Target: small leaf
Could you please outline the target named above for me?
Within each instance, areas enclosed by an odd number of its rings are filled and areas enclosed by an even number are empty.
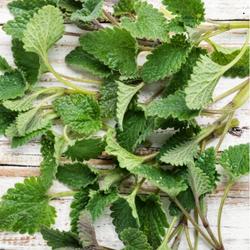
[[[4,134],[6,129],[10,126],[12,122],[14,122],[16,116],[16,112],[11,111],[7,109],[2,105],[0,103],[0,135]]]
[[[169,226],[167,221],[165,212],[164,212],[158,196],[154,195],[150,195],[146,198],[138,197],[136,201],[136,205],[140,221],[141,227],[140,225],[140,230],[146,235],[149,243],[153,248],[153,249],[157,249],[161,243],[161,238],[165,235],[165,231],[168,226]]]
[[[103,0],[86,0],[85,2],[84,0],[83,8],[79,10],[78,10],[71,15],[71,20],[75,22],[75,21],[90,22],[102,16],[102,10],[104,2]]]
[[[169,40],[168,29],[168,25],[167,20],[164,16],[164,14],[160,12],[150,4],[146,2],[138,2],[134,4],[134,9],[136,13],[136,17],[135,21],[134,21],[127,17],[123,17],[121,20],[121,26],[130,32],[135,38],[139,38],[143,39],[145,38],[149,40],[156,40],[165,41]]]
[[[78,241],[77,237],[78,236],[71,232],[60,231],[57,229],[51,229],[44,227],[41,230],[41,235],[42,233],[43,239],[47,241],[48,246],[52,247],[52,249],[56,249],[66,247],[81,248],[81,246]]]
[[[171,95],[170,95],[166,98],[159,99],[152,102],[147,106],[146,105],[145,111],[147,116],[155,116],[166,119],[170,117],[176,118],[181,121],[185,120],[189,120],[194,118],[199,115],[199,111],[197,110],[191,110],[187,107],[185,99],[185,95],[183,91],[178,91]]]
[[[3,75],[0,75],[0,100],[2,100],[15,99],[15,98],[23,96],[26,89],[26,84],[24,80],[23,75],[18,71],[16,70],[11,72],[7,72]]]
[[[113,9],[114,7],[114,15],[117,16],[125,15],[130,13],[133,14],[134,12],[134,7],[136,0],[119,0],[118,2],[114,4]]]
[[[106,192],[102,191],[98,190],[100,191],[90,191],[90,199],[86,208],[90,213],[92,217],[93,222],[94,221],[101,216],[105,208],[109,206],[110,204],[114,202],[118,199],[118,195],[116,191],[117,190],[111,190],[110,192]]]
[[[26,27],[26,29],[23,35],[23,39],[24,47],[27,52],[33,52],[39,55],[43,60],[47,61],[47,53],[48,49],[52,47],[62,36],[64,32],[63,18],[61,13],[58,8],[48,5],[39,10],[30,20]]]
[[[186,39],[183,35],[176,35],[171,39],[171,43],[165,43],[154,49],[152,53],[147,58],[147,62],[143,65],[142,72],[142,77],[144,81],[149,83],[161,80],[172,75],[177,72],[186,61],[188,55],[190,51],[190,46]]]
[[[225,72],[225,66],[222,66],[212,61],[208,56],[202,55],[200,60],[194,68],[193,73],[190,80],[189,80],[187,88],[185,89],[186,99],[187,106],[191,109],[200,109],[205,107],[211,102],[212,98],[213,92],[220,78]]]
[[[130,86],[125,84],[121,82],[118,82],[118,92],[116,114],[118,124],[121,130],[122,130],[123,126],[123,119],[128,106],[134,96],[144,85],[143,83],[140,84],[136,86]]]
[[[102,63],[91,55],[84,51],[81,47],[77,47],[77,48],[70,52],[65,58],[66,63],[73,68],[77,70],[81,70],[91,74],[99,77],[104,78],[108,77],[111,73],[109,68]]]
[[[55,109],[57,113],[63,121],[65,125],[69,125],[72,130],[78,133],[87,135],[95,132],[99,130],[102,126],[100,118],[100,110],[97,102],[92,97],[80,94],[70,94],[72,95],[63,96],[56,99],[53,103]]]
[[[249,160],[249,149],[250,145],[249,143],[247,144],[242,144],[234,146],[230,146],[228,149],[223,152],[221,156],[220,161],[221,166],[225,169],[229,176],[234,180],[236,180],[243,176],[248,174],[249,172],[249,165],[250,167]]]
[[[162,3],[166,5],[168,10],[172,12],[174,14],[178,15],[180,21],[181,21],[187,26],[194,27],[198,25],[202,22],[204,21],[205,15],[204,3],[200,0],[184,0],[186,1],[178,0],[164,0]]]
[[[8,72],[12,71],[12,67],[10,66],[5,58],[0,56],[0,73],[1,71],[4,72]]]
[[[121,232],[121,238],[124,244],[125,244],[125,248],[122,250],[151,250],[153,249],[148,242],[147,239],[146,235],[138,229],[134,228],[127,228]]]
[[[91,171],[87,165],[79,163],[75,163],[73,164],[64,164],[63,166],[59,166],[58,171],[56,176],[59,181],[73,189],[78,189],[87,187],[89,184],[93,184],[96,180],[96,175]]]
[[[116,28],[106,28],[99,31],[92,32],[85,35],[80,38],[80,43],[85,51],[92,55],[114,70],[118,70],[125,75],[130,76],[135,74],[137,70],[136,62],[137,50],[137,45],[136,40],[132,37],[128,31],[122,29]]]
[[[25,179],[24,183],[17,183],[14,188],[9,189],[6,194],[2,198],[0,205],[0,230],[5,231],[10,231],[24,233],[28,233],[32,234],[40,230],[42,225],[49,226],[54,223],[55,219],[56,212],[54,208],[49,205],[49,198],[46,194],[47,189],[44,187],[39,178],[30,177],[32,178]]]
[[[132,228],[136,228],[138,227],[137,223],[135,219],[132,215],[132,210],[127,201],[125,200],[127,199],[120,198],[112,204],[111,209],[111,216],[113,219],[113,221],[112,221],[115,227],[116,233],[117,231],[119,238],[121,233],[124,229],[131,227]]]

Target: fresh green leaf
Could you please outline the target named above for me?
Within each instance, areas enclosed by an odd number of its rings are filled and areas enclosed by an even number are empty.
[[[229,77],[239,77],[243,78],[249,76],[249,67],[250,69],[249,62],[249,55],[250,57],[249,50],[249,46],[246,51],[239,61],[232,67],[224,73],[224,76]],[[228,64],[239,54],[240,50],[241,49],[235,49],[230,51],[232,52],[227,54],[226,55],[225,51],[214,51],[211,56],[211,59],[216,63],[220,65],[226,65]]]
[[[54,107],[57,113],[63,121],[65,125],[69,125],[72,130],[78,133],[87,135],[95,132],[99,130],[102,126],[100,118],[100,110],[97,102],[92,97],[80,94],[73,94],[69,95],[60,97],[53,102]]]
[[[81,246],[78,241],[77,237],[74,233],[70,232],[60,231],[57,229],[51,229],[44,227],[41,230],[41,235],[42,233],[43,239],[47,241],[48,246],[52,247],[52,249],[56,249],[66,247],[81,248]]]
[[[102,16],[102,10],[104,2],[103,0],[86,0],[85,2],[84,0],[83,8],[79,10],[78,10],[71,15],[71,20],[74,21],[90,22]]]
[[[147,239],[146,235],[141,231],[139,229],[133,228],[127,228],[123,230],[121,234],[121,238],[124,244],[125,244],[125,248],[122,250],[151,250],[153,249],[148,242]]]
[[[57,163],[55,157],[55,148],[54,150],[55,139],[54,135],[50,132],[48,133],[42,137],[41,144],[41,153],[43,157],[43,159],[40,165],[41,181],[45,188],[49,189],[51,186],[56,175],[57,169]]]
[[[43,60],[47,61],[47,53],[48,49],[52,47],[62,36],[64,32],[63,18],[61,13],[58,8],[48,5],[39,10],[30,20],[26,27],[23,36],[24,49],[28,52],[33,52],[39,55]]]
[[[136,203],[137,210],[139,215],[140,223],[140,229],[147,237],[149,243],[155,250],[161,243],[161,238],[165,235],[165,231],[168,226],[169,226],[167,221],[165,212],[164,212],[158,196],[154,195],[149,195],[149,196],[145,198],[139,197],[137,198]]]
[[[147,116],[155,116],[166,119],[170,117],[176,118],[181,121],[185,120],[189,120],[194,118],[199,115],[199,111],[197,110],[191,110],[187,107],[185,99],[185,95],[183,91],[178,91],[173,94],[174,95],[170,95],[166,98],[162,98],[157,100],[155,100],[152,102],[147,106],[145,111]]]
[[[145,141],[148,136],[153,132],[154,128],[154,120],[152,119],[146,119],[144,113],[140,111],[135,112],[129,111],[124,116],[123,130],[122,132],[119,128],[117,131],[117,140],[122,147],[131,152],[135,150],[138,145]]]
[[[26,89],[26,84],[24,80],[23,75],[18,71],[16,70],[11,72],[7,72],[3,75],[0,75],[0,100],[2,100],[15,99],[15,98],[23,96]]]
[[[221,156],[220,161],[221,166],[225,169],[229,176],[234,180],[236,180],[243,176],[248,174],[249,172],[249,165],[250,167],[249,160],[249,149],[250,145],[249,143],[247,144],[242,144],[234,146],[230,146],[228,149],[223,152]]]
[[[163,0],[163,4],[165,4],[166,5],[168,10],[177,15],[182,22],[187,26],[194,27],[198,25],[202,22],[204,21],[205,16],[204,3],[200,0],[184,0],[186,1],[178,0]]]
[[[111,216],[113,219],[113,221],[112,221],[115,227],[115,229],[119,236],[120,237],[121,232],[125,229],[130,227],[132,228],[136,228],[138,227],[137,223],[135,219],[132,215],[132,210],[127,201],[125,200],[127,199],[120,198],[112,204],[111,209]]]
[[[104,151],[106,143],[101,139],[99,138],[90,138],[88,139],[84,139],[76,141],[74,145],[68,147],[67,151],[65,153],[66,157],[72,159],[74,162],[75,160],[80,161],[87,160],[96,158]]]
[[[73,164],[64,164],[63,166],[59,166],[58,171],[56,176],[59,181],[73,189],[78,189],[87,187],[89,184],[93,184],[96,180],[96,175],[91,171],[87,165],[79,163],[75,163]]]
[[[12,50],[16,66],[24,73],[25,78],[29,84],[34,85],[37,81],[39,76],[40,70],[40,63],[38,55],[34,53],[30,52],[26,52],[23,47],[23,43],[20,41],[15,39],[13,40],[12,41]]]
[[[138,1],[140,2],[136,2],[134,7],[136,14],[136,20],[134,21],[127,17],[123,17],[121,20],[121,26],[127,30],[136,38],[141,38],[141,39],[145,38],[149,40],[156,40],[165,41],[169,40],[168,29],[168,25],[167,20],[164,16],[164,14],[160,12],[150,4],[146,2],[142,2]]]
[[[100,88],[100,96],[99,103],[101,111],[101,116],[104,118],[111,118],[115,117],[116,113],[117,101],[117,97],[118,85],[116,81],[110,80],[109,79],[103,83]]]
[[[129,76],[134,75],[137,70],[136,62],[137,50],[137,45],[136,41],[127,30],[116,28],[106,28],[99,31],[92,32],[85,35],[80,38],[80,43],[84,50],[98,59],[111,68],[111,69],[118,70],[123,74]]]
[[[86,72],[99,77],[104,78],[108,77],[111,73],[109,68],[102,63],[91,55],[84,51],[81,47],[78,47],[72,51],[66,56],[65,60],[68,65],[75,69],[79,70],[86,71]]]
[[[140,84],[136,86],[130,86],[125,84],[121,82],[118,82],[117,103],[116,115],[118,123],[119,126],[122,131],[123,129],[123,122],[124,116],[128,106],[132,99],[136,94],[144,85],[143,83]]]
[[[93,221],[94,221],[101,216],[105,208],[118,199],[118,195],[116,190],[111,190],[110,192],[106,192],[102,191],[98,190],[100,191],[90,191],[90,199],[86,208],[90,213],[92,217]]]
[[[7,109],[2,105],[0,103],[0,135],[4,134],[5,132],[5,131],[15,119],[16,115],[16,112],[11,111]]]
[[[3,72],[7,72],[12,71],[12,68],[4,57],[0,56],[0,73],[2,71]]]
[[[134,12],[134,7],[136,0],[119,0],[118,2],[114,4],[113,9],[114,7],[114,14],[115,16],[119,16],[129,14],[131,13],[132,15]]]
[[[169,195],[173,197],[177,196],[180,192],[186,190],[187,186],[185,182],[181,178],[181,176],[174,175],[169,172],[151,165],[145,164],[140,164],[142,165],[136,167],[132,169],[132,173],[140,176],[145,178],[158,188],[165,192]]]
[[[3,196],[0,205],[0,230],[7,231],[11,231],[23,233],[28,233],[32,234],[40,230],[42,225],[49,226],[54,223],[55,217],[56,212],[54,208],[49,205],[49,198],[46,194],[47,189],[44,186],[39,178],[30,177],[32,178],[25,179],[24,183],[19,183],[15,185],[15,187],[8,190],[6,195]]]
[[[105,149],[106,152],[111,155],[116,156],[119,162],[121,168],[124,168],[130,171],[134,168],[140,165],[144,162],[145,159],[143,157],[137,156],[129,152],[123,148],[119,145],[115,138],[115,134],[113,130],[109,130],[107,133],[107,137],[106,139],[107,145]]]
[[[142,77],[144,81],[149,83],[161,80],[172,75],[180,70],[181,66],[185,63],[188,55],[190,51],[190,44],[186,40],[186,38],[182,35],[176,35],[171,39],[171,43],[165,43],[154,49],[152,53],[147,58],[147,62],[143,65],[142,72]]]
[[[185,90],[187,106],[191,109],[200,109],[205,107],[211,102],[212,98],[213,92],[220,78],[225,72],[225,67],[218,64],[212,61],[208,56],[202,55],[196,66],[195,66],[187,87]]]

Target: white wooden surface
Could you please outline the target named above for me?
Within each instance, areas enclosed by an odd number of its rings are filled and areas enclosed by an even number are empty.
[[[225,206],[223,217],[223,234],[226,250],[246,250],[250,249],[249,230],[250,217],[249,210],[249,178],[245,177],[233,187]],[[16,182],[22,181],[25,177],[39,174],[39,163],[41,159],[38,144],[33,142],[26,146],[15,150],[11,149],[8,141],[5,137],[0,137],[0,197],[4,194],[8,188],[13,187]],[[207,12],[207,18],[218,20],[236,20],[249,18],[249,5],[248,0],[205,0],[205,4]],[[43,250],[49,249],[39,234],[31,235],[22,235],[14,233],[0,232],[0,249],[22,250],[26,249]],[[57,44],[50,54],[50,58],[52,63],[57,70],[65,74],[74,74],[80,76],[78,73],[73,72],[64,65],[64,56],[77,45],[77,37],[71,36],[66,34]],[[104,216],[96,222],[97,236],[100,244],[117,249],[121,249],[122,245],[115,233],[107,210]],[[236,117],[241,121],[242,135],[238,137],[228,134],[222,146],[222,149],[229,145],[249,142],[249,103],[236,113]],[[65,198],[53,201],[52,204],[57,208],[57,219],[55,227],[65,230],[69,229],[69,208],[71,200]],[[224,181],[222,181],[216,192],[209,197],[208,216],[211,222],[212,229],[216,230],[217,211],[219,204],[219,200],[222,196]],[[229,47],[241,46],[244,41],[245,31],[239,30],[225,34],[216,38],[217,42]],[[0,54],[13,63],[10,47],[10,38],[0,29]],[[241,79],[222,79],[216,90],[216,94],[220,93],[233,86],[241,82]],[[9,0],[0,0],[0,25],[12,18],[6,7]],[[48,74],[42,78],[42,84],[47,85],[57,84],[52,76]],[[59,192],[68,189],[62,185],[56,182],[50,192]],[[81,33],[81,31],[73,27],[68,25],[65,30],[72,32]],[[201,250],[209,249],[202,241],[199,248]],[[182,250],[188,249],[185,242],[179,247]],[[200,122],[206,124],[209,120],[201,118]],[[162,134],[157,138],[162,140]],[[151,0],[154,4],[157,1]]]

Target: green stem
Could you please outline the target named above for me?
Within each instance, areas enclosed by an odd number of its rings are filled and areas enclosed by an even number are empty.
[[[103,10],[103,13],[104,15],[110,22],[112,24],[115,26],[119,26],[119,24],[115,17],[114,17],[109,13],[105,10]]]
[[[249,21],[230,21],[232,22],[224,23],[220,23],[218,27],[220,29],[232,30],[233,29],[247,29],[245,28],[249,29],[250,28]]]
[[[66,192],[62,192],[51,194],[49,195],[49,199],[52,200],[57,198],[66,197],[73,196],[78,192],[74,191],[64,191]]]
[[[178,250],[180,244],[181,238],[183,232],[184,226],[183,228],[183,224],[182,224],[179,231],[178,232],[175,238],[171,247],[171,249],[176,250]]]
[[[152,160],[157,156],[159,152],[154,152],[156,153],[149,154],[151,155],[143,156],[144,160],[144,162],[147,162]]]
[[[85,79],[73,77],[61,74],[60,75],[60,76],[66,79],[71,80],[78,82],[87,83],[91,83],[99,85],[103,82],[99,80],[87,79]]]
[[[213,99],[213,103],[215,103],[234,93],[246,86],[248,83],[249,85],[249,78],[240,84],[234,87],[223,93],[219,95]]]
[[[199,237],[199,233],[195,228],[194,237],[194,250],[197,250],[198,249]],[[194,217],[195,221],[198,225],[199,222],[199,219],[198,215],[197,208],[195,208],[194,213]]]
[[[192,242],[191,241],[190,234],[188,228],[188,226],[186,225],[184,225],[184,230],[187,242],[190,250],[193,250]]]
[[[203,231],[190,215],[176,198],[173,197],[171,198],[182,212],[185,216],[192,224],[195,228],[201,235],[210,245],[216,249],[217,249],[217,247],[214,243]]]
[[[71,141],[69,137],[68,136],[67,132],[68,126],[66,125],[65,127],[64,125],[63,136],[65,140],[65,141],[70,142]]]
[[[217,223],[218,237],[220,244],[222,244],[223,240],[222,240],[221,223],[223,209],[225,202],[226,199],[229,192],[231,188],[234,184],[234,182],[232,179],[227,185],[224,191],[224,193],[220,203],[220,207],[219,207]]]

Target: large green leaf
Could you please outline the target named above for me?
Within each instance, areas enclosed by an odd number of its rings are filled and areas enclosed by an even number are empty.
[[[166,119],[170,117],[176,118],[181,121],[185,120],[189,120],[194,118],[199,115],[199,111],[197,110],[191,110],[187,107],[185,99],[185,95],[183,91],[178,91],[173,94],[174,95],[169,95],[168,97],[159,99],[152,102],[147,106],[146,105],[145,111],[147,116],[155,116]]]
[[[139,229],[133,228],[127,228],[121,232],[121,238],[124,244],[125,244],[125,248],[122,250],[151,250],[153,249],[148,242],[147,239],[146,235],[141,231]]]
[[[167,20],[164,16],[164,14],[160,12],[150,4],[146,2],[142,2],[138,1],[135,5],[134,8],[136,13],[136,17],[135,21],[134,21],[127,17],[123,17],[121,20],[121,26],[127,30],[136,38],[141,38],[141,39],[145,38],[149,40],[155,40],[166,41],[169,39],[168,32],[168,25]]]
[[[65,164],[59,167],[58,171],[56,176],[59,181],[73,189],[78,189],[87,187],[89,184],[93,184],[96,180],[96,175],[91,171],[87,165],[79,163],[76,163],[72,164]]]
[[[190,46],[186,39],[183,35],[176,35],[171,39],[171,43],[165,43],[154,49],[152,53],[147,58],[147,62],[143,65],[142,72],[142,77],[145,82],[152,82],[156,81],[161,80],[172,75],[177,72],[186,61],[186,59],[190,51]]]
[[[66,63],[73,68],[78,70],[82,70],[92,74],[99,77],[108,77],[111,73],[109,68],[102,63],[91,55],[84,51],[81,47],[77,47],[77,48],[70,52],[65,58]]]
[[[250,167],[249,160],[249,149],[250,145],[249,143],[247,144],[242,144],[234,146],[230,146],[228,149],[223,152],[221,156],[220,161],[221,166],[225,169],[229,176],[234,180],[236,180],[243,176],[248,174],[249,172],[249,165]]]
[[[81,134],[90,134],[99,130],[102,126],[100,118],[100,110],[97,102],[92,97],[84,95],[78,94],[71,94],[73,95],[68,95],[60,97],[53,102],[54,107],[57,113],[61,118],[65,125],[67,125],[74,131]]]
[[[84,50],[92,55],[101,61],[106,65],[115,70],[119,70],[123,74],[129,76],[134,75],[137,70],[136,62],[137,50],[137,44],[135,39],[131,36],[129,32],[123,29],[117,28],[106,28],[99,31],[89,33],[85,35],[80,38],[80,42]]]
[[[16,70],[11,72],[7,72],[3,75],[0,75],[0,100],[3,100],[14,99],[18,97],[23,96],[26,89],[26,85],[23,75],[18,71]]]
[[[49,198],[46,194],[47,188],[46,189],[39,178],[30,177],[32,178],[25,179],[24,183],[19,183],[15,185],[15,187],[8,190],[6,195],[3,196],[0,205],[0,230],[5,231],[11,231],[23,233],[28,233],[32,234],[40,230],[42,225],[49,226],[54,223],[55,217],[56,212],[54,208],[49,205]]]
[[[23,38],[24,47],[26,51],[31,52],[37,53],[43,60],[47,61],[47,53],[48,49],[52,47],[62,36],[64,32],[63,18],[61,13],[58,8],[48,5],[39,10],[30,20],[26,27],[26,30],[24,31]]]
[[[150,195],[146,198],[138,197],[136,201],[136,205],[140,221],[140,230],[142,230],[147,237],[149,243],[155,250],[161,243],[161,238],[165,235],[165,231],[168,226],[169,226],[167,221],[165,212],[164,212],[158,196],[154,195]]]

